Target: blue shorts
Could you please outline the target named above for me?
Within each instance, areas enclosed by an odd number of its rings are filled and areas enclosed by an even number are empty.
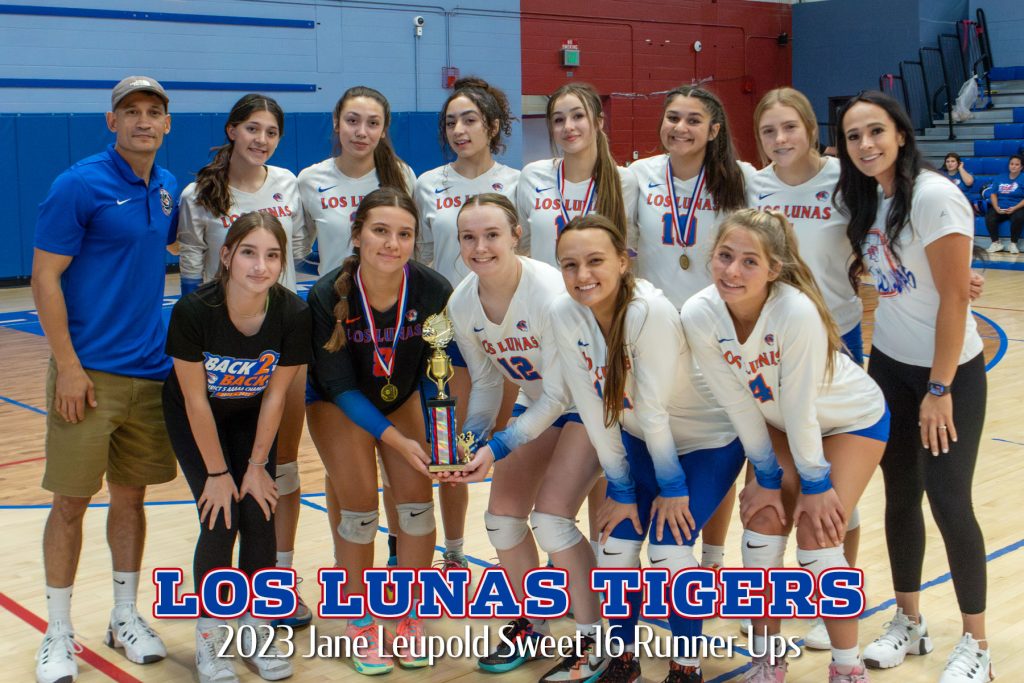
[[[311,382],[307,379],[305,390],[305,405],[308,406],[318,401],[327,401],[314,387]]]
[[[689,508],[695,524],[695,533],[699,531],[713,514],[735,481],[745,461],[745,454],[738,438],[723,447],[694,451],[678,457],[685,473],[689,494]],[[630,520],[625,520],[615,527],[611,535],[616,538],[627,540],[642,540],[648,535],[651,543],[657,545],[675,545],[672,533],[664,533],[661,541],[656,541],[656,533],[650,523],[651,505],[660,492],[655,476],[653,464],[645,442],[623,431],[622,440],[626,450],[626,457],[636,489],[637,508],[644,534],[638,536]],[[694,533],[689,541],[685,541],[685,545],[693,545],[698,535]]]
[[[842,340],[846,347],[846,353],[860,366],[864,366],[864,348],[861,323],[858,323],[855,327],[842,336]]]
[[[570,422],[582,424],[582,420],[577,412],[570,412],[562,415],[556,419],[552,426],[560,429]],[[513,407],[511,417],[518,417],[527,411],[527,407],[517,403]]]
[[[450,357],[453,367],[467,368],[467,364],[456,342],[454,340],[445,347],[446,354]]]
[[[849,434],[867,437],[884,443],[888,442],[890,433],[890,411],[886,403],[883,416],[874,424],[868,427],[856,431],[848,432]]]

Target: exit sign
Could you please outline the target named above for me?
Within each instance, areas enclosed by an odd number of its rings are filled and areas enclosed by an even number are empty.
[[[568,40],[561,46],[561,65],[564,67],[576,67],[580,66],[580,53],[579,46],[574,43],[573,40]]]

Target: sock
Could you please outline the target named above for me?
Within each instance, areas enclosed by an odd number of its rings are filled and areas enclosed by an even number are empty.
[[[710,568],[716,565],[720,567],[724,565],[724,555],[725,549],[723,545],[713,545],[706,543],[702,543],[702,553],[700,566],[704,568]]]
[[[276,554],[276,566],[280,568],[288,568],[292,567],[294,554],[294,550],[286,552],[278,551]]]
[[[532,630],[536,633],[547,636],[551,634],[550,630],[550,626],[546,620],[531,620]]]
[[[463,556],[464,538],[455,539],[451,539],[445,538],[445,544],[446,552]]]
[[[686,666],[700,668],[700,658],[674,657],[673,656],[672,660],[681,666],[688,667]]]
[[[50,629],[55,628],[58,623],[70,630],[72,629],[70,614],[70,603],[72,594],[73,586],[69,586],[65,588],[55,588],[50,586],[46,586],[47,610]]]
[[[589,624],[583,624],[576,621],[575,628],[576,632],[582,636],[596,639],[596,634],[597,630],[600,625],[600,622]]]
[[[397,557],[397,535],[388,534],[388,549],[390,557]]]
[[[115,610],[127,609],[135,603],[138,590],[139,578],[139,572],[125,572],[113,571],[113,582],[114,604]]]
[[[197,632],[212,632],[225,622],[222,620],[216,618],[206,617],[200,617],[197,619],[196,628]]]
[[[855,645],[854,647],[847,649],[839,649],[832,646],[832,660],[837,666],[854,667],[859,666],[860,662],[859,651],[859,647]]]

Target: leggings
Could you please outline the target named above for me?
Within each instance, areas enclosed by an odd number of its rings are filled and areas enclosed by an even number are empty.
[[[276,566],[276,540],[273,514],[268,522],[259,505],[251,495],[230,505],[231,528],[226,527],[223,514],[219,514],[213,529],[209,529],[208,520],[201,524],[193,560],[193,576],[197,592],[204,576],[213,569],[232,566],[233,553],[236,537],[240,536],[238,568],[251,576],[255,571]],[[207,481],[207,471],[199,449],[195,442],[184,406],[165,390],[163,406],[166,424],[172,447],[194,498],[199,501]],[[239,489],[247,468],[255,437],[259,411],[259,406],[229,417],[215,417],[220,443],[230,475]],[[276,439],[270,450],[267,471],[273,477],[276,471]]]
[[[923,448],[918,425],[920,404],[926,393],[931,368],[906,364],[888,357],[876,347],[872,352],[868,371],[882,390],[892,413],[890,437],[881,462],[886,494],[885,528],[894,589],[898,592],[920,592],[925,546],[925,528],[921,497],[927,493],[933,516],[942,536],[960,611],[966,614],[980,614],[986,610],[987,572],[984,539],[973,510],[972,484],[985,413],[987,391],[983,354],[960,365],[951,386],[954,422],[959,441],[950,443],[949,453],[935,456]]]
[[[1001,224],[1005,221],[1010,221],[1010,235],[1011,243],[1016,243],[1021,237],[1024,226],[1024,208],[1019,209],[1008,215],[998,213],[989,205],[986,212],[985,219],[990,236],[993,242],[999,242],[999,229]]]

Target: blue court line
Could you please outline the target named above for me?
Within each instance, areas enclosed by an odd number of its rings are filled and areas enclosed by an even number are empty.
[[[1003,328],[990,318],[982,314],[972,311],[973,315],[990,325],[995,331],[998,336],[999,342],[999,346],[995,355],[987,364],[985,368],[986,372],[990,370],[1001,361],[1007,350],[1008,346],[1008,338]]]
[[[0,395],[0,401],[2,401],[31,411],[43,415],[48,414],[45,410],[29,405],[8,397]]]
[[[995,441],[1017,445],[1024,446],[1024,443],[1000,438],[992,438],[993,441]]]
[[[972,268],[984,270],[986,269],[999,270],[1024,271],[1024,262],[994,261],[986,261],[976,260],[972,262]]]

